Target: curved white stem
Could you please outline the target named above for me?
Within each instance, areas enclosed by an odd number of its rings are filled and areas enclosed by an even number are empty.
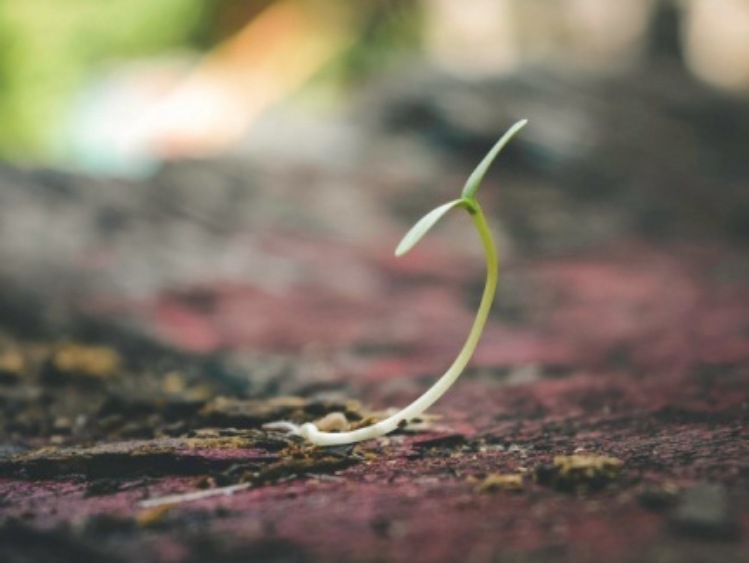
[[[465,199],[465,206],[472,218],[481,238],[487,261],[487,273],[486,282],[477,314],[463,348],[447,371],[421,396],[399,412],[370,426],[346,432],[337,433],[320,431],[312,422],[298,426],[288,423],[278,423],[269,427],[288,430],[319,446],[330,446],[354,443],[382,436],[406,424],[411,420],[419,416],[431,406],[447,391],[460,375],[468,363],[476,347],[488,316],[496,289],[498,276],[498,261],[494,243],[481,208],[475,200]]]
[[[382,436],[406,424],[411,420],[419,416],[442,396],[458,378],[468,363],[477,345],[487,319],[496,289],[498,277],[498,261],[494,243],[481,208],[474,197],[487,171],[498,154],[514,135],[527,124],[527,120],[521,120],[512,126],[500,139],[479,164],[470,176],[464,187],[460,198],[439,206],[420,219],[405,236],[396,249],[396,255],[400,256],[409,250],[451,209],[461,207],[467,210],[471,216],[480,236],[485,252],[487,263],[487,273],[486,282],[477,314],[464,346],[448,370],[420,397],[399,412],[373,425],[342,433],[321,431],[312,422],[300,425],[285,421],[266,424],[265,428],[285,431],[301,436],[316,445],[327,446],[350,444]]]

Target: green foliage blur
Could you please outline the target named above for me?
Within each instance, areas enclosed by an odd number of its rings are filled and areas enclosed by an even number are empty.
[[[16,162],[69,164],[71,123],[79,103],[86,102],[87,87],[94,86],[110,72],[132,61],[145,61],[187,53],[204,52],[236,32],[275,0],[0,0],[0,155],[0,159]],[[313,6],[311,10],[352,29],[356,39],[355,44],[320,71],[312,82],[345,89],[355,87],[359,80],[384,69],[417,45],[421,20],[417,2],[410,0],[296,0]]]
[[[0,135],[0,157],[14,159],[35,160],[53,153],[49,131],[59,127],[77,89],[96,68],[104,69],[114,61],[151,56],[167,50],[195,44],[200,36],[206,14],[206,2],[202,0],[4,0],[0,5]]]

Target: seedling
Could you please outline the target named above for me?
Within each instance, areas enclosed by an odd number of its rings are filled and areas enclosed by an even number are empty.
[[[499,140],[470,175],[459,198],[444,204],[429,212],[410,229],[395,250],[395,255],[399,257],[410,251],[449,210],[461,208],[467,211],[478,231],[485,253],[487,265],[487,278],[478,311],[464,346],[450,367],[424,394],[400,411],[372,425],[346,432],[328,432],[319,430],[312,422],[298,425],[286,421],[269,424],[266,428],[285,430],[302,437],[315,445],[330,446],[349,444],[383,436],[406,424],[411,420],[420,416],[448,390],[461,374],[473,354],[485,325],[496,290],[498,275],[498,260],[495,246],[483,212],[476,198],[476,193],[488,169],[498,154],[514,135],[527,124],[527,119],[514,124]]]

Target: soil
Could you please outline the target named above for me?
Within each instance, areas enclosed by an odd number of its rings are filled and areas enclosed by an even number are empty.
[[[0,560],[9,562],[196,561],[743,561],[749,552],[749,283],[744,220],[749,174],[739,146],[749,127],[749,107],[686,82],[633,81],[568,84],[532,73],[475,90],[453,83],[449,91],[406,80],[380,99],[378,123],[389,123],[388,132],[361,123],[362,156],[332,167],[295,160],[174,162],[148,183],[107,181],[48,171],[3,168],[0,176],[0,377]],[[491,174],[479,195],[493,215],[505,257],[497,304],[470,369],[428,415],[385,438],[347,447],[316,448],[262,426],[268,421],[316,421],[333,412],[362,424],[418,396],[449,363],[466,335],[483,279],[480,251],[467,222],[451,219],[406,259],[389,256],[399,235],[422,213],[454,194],[490,133],[448,107],[456,93],[512,102],[542,111],[550,92],[584,123],[597,124],[594,146],[545,144],[543,124],[506,155],[504,172]],[[601,101],[602,92],[619,92],[622,107],[580,104],[580,96]],[[402,133],[408,117],[421,116],[424,138]],[[664,147],[670,137],[684,145]]]

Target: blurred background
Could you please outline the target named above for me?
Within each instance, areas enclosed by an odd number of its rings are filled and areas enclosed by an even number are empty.
[[[330,0],[69,0],[8,0],[0,5],[0,273],[5,318],[27,326],[66,327],[80,313],[108,319],[187,348],[209,351],[238,346],[290,349],[310,343],[344,348],[353,342],[376,349],[384,342],[418,342],[437,315],[433,301],[403,297],[403,309],[416,308],[411,323],[393,316],[392,288],[406,271],[421,283],[445,278],[461,255],[472,264],[469,288],[481,283],[480,249],[461,222],[448,222],[425,246],[421,261],[395,264],[389,252],[406,228],[425,211],[456,193],[470,170],[503,131],[521,117],[531,122],[490,173],[482,196],[496,212],[501,246],[509,261],[561,256],[639,243],[743,246],[749,233],[749,8],[746,0],[369,0],[350,2]],[[533,290],[509,268],[505,313],[511,316],[514,299],[535,300]],[[328,328],[298,326],[314,318],[327,318]],[[380,320],[363,329],[359,319],[373,315]],[[460,314],[447,308],[440,314],[445,322]]]
[[[309,120],[347,105],[374,80],[395,82],[417,67],[468,83],[510,76],[531,65],[577,74],[621,75],[654,60],[672,56],[692,78],[721,92],[745,98],[749,89],[749,6],[743,0],[635,0],[625,3],[606,0],[470,0],[458,3],[441,0],[365,0],[353,3],[330,0],[166,0],[156,3],[140,0],[91,1],[9,0],[0,7],[0,156],[12,162],[53,163],[57,166],[100,173],[129,175],[152,172],[156,162],[166,159],[201,156],[252,149],[253,131],[274,132],[270,113],[282,121]],[[548,134],[572,137],[573,130]]]

